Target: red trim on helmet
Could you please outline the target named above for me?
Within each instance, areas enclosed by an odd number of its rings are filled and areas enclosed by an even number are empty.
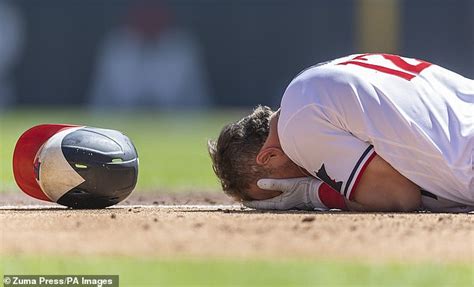
[[[34,162],[37,152],[46,141],[61,130],[78,126],[74,125],[60,124],[44,124],[33,127],[22,134],[16,144],[13,156],[13,171],[16,183],[22,191],[31,196],[40,200],[51,201],[45,194],[37,182],[34,169]]]

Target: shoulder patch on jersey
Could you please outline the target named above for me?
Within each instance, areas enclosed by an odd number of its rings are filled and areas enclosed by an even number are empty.
[[[322,165],[318,171],[316,172],[315,173],[318,178],[330,186],[334,189],[339,192],[341,192],[341,190],[343,182],[341,181],[338,182],[334,179],[330,178],[326,171],[325,166],[323,163]]]

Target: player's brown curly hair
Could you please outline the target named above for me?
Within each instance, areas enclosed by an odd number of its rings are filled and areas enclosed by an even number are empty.
[[[251,184],[269,173],[266,169],[256,164],[256,157],[268,136],[270,117],[274,112],[267,106],[257,106],[251,114],[236,122],[230,123],[223,128],[216,142],[212,140],[208,141],[208,149],[212,162],[212,166],[215,173],[220,180],[224,192],[238,201],[253,200],[247,193]]]

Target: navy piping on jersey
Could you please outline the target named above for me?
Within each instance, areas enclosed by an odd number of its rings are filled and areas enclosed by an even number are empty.
[[[347,195],[348,189],[359,167],[362,162],[366,157],[369,152],[373,149],[373,145],[370,145],[364,152],[357,162],[351,173],[347,182],[346,183],[344,191],[344,196],[347,197]]]

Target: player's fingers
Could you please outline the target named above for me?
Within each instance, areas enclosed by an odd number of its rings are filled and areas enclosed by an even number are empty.
[[[302,178],[292,178],[288,179],[261,179],[257,181],[257,184],[259,188],[267,190],[272,190],[285,192],[292,191],[295,186],[301,179]]]

